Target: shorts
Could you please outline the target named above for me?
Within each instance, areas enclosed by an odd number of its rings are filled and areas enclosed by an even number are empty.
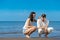
[[[26,30],[27,29],[23,29],[23,34]]]
[[[48,30],[48,34],[49,33],[53,32],[53,27],[48,27],[47,32]],[[40,29],[38,29],[38,33],[40,34],[44,34],[44,30]]]

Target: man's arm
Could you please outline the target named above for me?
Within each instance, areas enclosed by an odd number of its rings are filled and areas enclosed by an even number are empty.
[[[37,22],[37,28],[40,29],[41,28],[40,25],[40,19],[38,19]]]
[[[46,28],[48,28],[49,22],[47,19]]]
[[[45,30],[46,32],[49,24],[49,21],[46,22]]]

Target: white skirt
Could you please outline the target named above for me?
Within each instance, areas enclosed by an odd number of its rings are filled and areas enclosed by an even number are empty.
[[[47,31],[48,29],[48,33],[54,32],[52,31],[54,30],[53,27],[48,27]],[[40,29],[38,29],[38,33],[40,34],[44,34],[44,30]]]

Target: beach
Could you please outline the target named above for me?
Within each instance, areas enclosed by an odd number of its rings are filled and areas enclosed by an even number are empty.
[[[60,0],[0,0],[0,40],[60,40]],[[46,38],[47,37],[49,38]]]
[[[0,40],[59,40],[60,38],[60,21],[51,21],[49,25],[49,26],[54,28],[55,29],[54,32],[50,33],[48,36],[48,38],[46,38],[43,36],[39,38],[38,39],[38,34],[37,29],[33,34],[32,33],[30,37],[32,38],[29,39],[25,38],[25,36],[22,32],[22,29],[24,25],[25,21],[0,21]],[[36,24],[35,23],[35,25],[36,25]]]
[[[26,38],[0,38],[0,40],[60,40],[60,38],[28,38],[30,39]]]

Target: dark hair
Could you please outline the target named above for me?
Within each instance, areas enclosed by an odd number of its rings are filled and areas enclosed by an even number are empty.
[[[46,18],[46,14],[42,14],[41,17]]]
[[[35,12],[31,12],[29,17],[31,21],[32,22],[36,20],[34,19],[33,18],[33,14],[37,14]]]

